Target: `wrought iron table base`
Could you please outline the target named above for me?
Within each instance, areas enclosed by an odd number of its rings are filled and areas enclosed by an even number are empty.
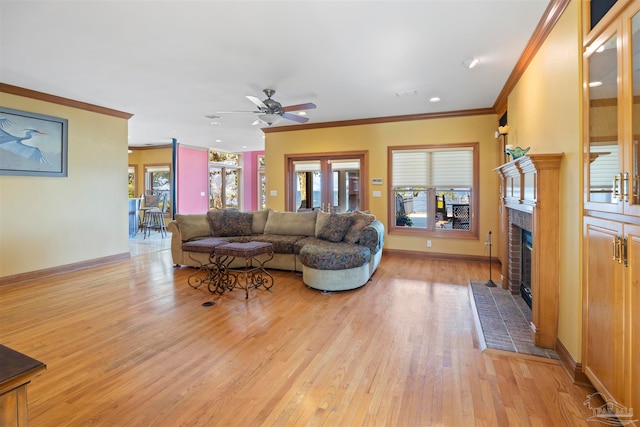
[[[254,256],[245,256],[245,266],[240,268],[230,268],[229,266],[236,258],[236,256],[228,255],[216,255],[217,276],[215,280],[216,284],[215,292],[222,294],[227,290],[240,289],[245,290],[245,299],[248,299],[249,289],[256,289],[262,287],[268,291],[273,285],[274,280],[271,274],[264,268],[264,264],[274,258],[273,250],[271,251],[268,258],[262,261]],[[209,290],[213,292],[211,284],[209,284]],[[258,266],[253,266],[253,260]]]

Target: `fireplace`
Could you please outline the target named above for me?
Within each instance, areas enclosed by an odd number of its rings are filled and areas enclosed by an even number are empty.
[[[501,200],[502,218],[501,251],[503,287],[519,298],[523,293],[526,300],[530,290],[532,315],[530,326],[534,344],[541,347],[555,348],[557,339],[559,265],[559,246],[558,242],[560,166],[563,154],[532,154],[518,158],[495,169],[501,178]]]
[[[532,272],[531,268],[532,264],[532,233],[526,230],[522,230],[521,254],[520,267],[521,272],[520,277],[520,294],[529,307],[532,308],[531,274]]]
[[[509,272],[508,277],[508,288],[513,295],[521,295],[530,307],[532,307],[532,294],[531,290],[532,274],[532,244],[533,240],[532,229],[532,216],[530,213],[511,209],[509,213],[508,268]]]

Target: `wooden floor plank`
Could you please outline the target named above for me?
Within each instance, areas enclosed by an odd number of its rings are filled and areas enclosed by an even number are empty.
[[[588,410],[581,403],[592,390],[572,385],[560,365],[479,351],[467,287],[470,279],[487,280],[488,264],[385,256],[369,284],[357,290],[327,295],[304,287],[300,274],[273,270],[275,284],[271,291],[252,290],[247,301],[241,291],[212,296],[206,289],[191,289],[185,282],[194,269],[172,269],[169,251],[139,254],[123,262],[0,287],[1,343],[46,363],[48,370],[29,385],[29,420],[31,426],[218,426],[531,426],[546,425],[587,426]],[[212,307],[201,306],[205,301],[216,301]]]

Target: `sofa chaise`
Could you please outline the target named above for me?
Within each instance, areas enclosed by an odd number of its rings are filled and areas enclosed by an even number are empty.
[[[384,226],[375,216],[360,211],[339,214],[314,211],[298,213],[269,210],[249,212],[240,212],[228,210],[212,210],[204,214],[176,214],[175,220],[170,221],[166,228],[172,233],[171,250],[174,265],[199,267],[208,263],[213,247],[223,240],[229,242],[268,242],[274,244],[274,257],[264,267],[301,272],[303,281],[309,287],[324,291],[338,291],[354,289],[365,285],[380,263],[384,241]]]

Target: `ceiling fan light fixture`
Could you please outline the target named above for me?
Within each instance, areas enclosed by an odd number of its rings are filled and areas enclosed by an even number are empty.
[[[262,115],[258,115],[258,119],[264,123],[270,126],[274,124],[279,122],[283,118],[279,115],[275,114],[260,114]]]

